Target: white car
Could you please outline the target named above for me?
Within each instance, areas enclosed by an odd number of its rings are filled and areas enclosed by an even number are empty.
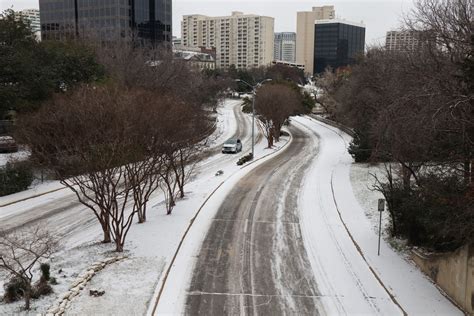
[[[228,139],[224,144],[222,149],[222,153],[236,153],[242,151],[242,144],[240,139]]]

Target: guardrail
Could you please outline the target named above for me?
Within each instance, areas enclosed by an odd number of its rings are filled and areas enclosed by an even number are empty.
[[[324,118],[323,117],[312,114],[309,115],[309,116],[319,121],[334,127],[339,129],[343,131],[349,135],[353,137],[355,136],[355,132],[353,129],[346,126],[335,121]]]

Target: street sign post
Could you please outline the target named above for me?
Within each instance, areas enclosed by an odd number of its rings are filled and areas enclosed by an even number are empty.
[[[378,248],[378,257],[380,254],[381,236],[382,216],[382,212],[384,211],[385,207],[385,201],[384,199],[380,199],[379,198],[378,203],[379,219],[379,231]]]

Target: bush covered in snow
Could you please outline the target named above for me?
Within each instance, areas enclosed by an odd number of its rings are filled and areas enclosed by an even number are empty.
[[[250,153],[248,154],[244,156],[243,156],[238,160],[237,165],[240,165],[238,166],[245,164],[247,162],[252,160],[253,158],[253,157],[252,153]]]
[[[15,163],[8,163],[2,168],[0,168],[0,196],[4,196],[25,190],[30,186],[34,178],[31,166],[26,162],[17,162]]]

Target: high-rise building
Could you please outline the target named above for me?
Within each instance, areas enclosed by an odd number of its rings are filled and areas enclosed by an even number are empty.
[[[295,63],[296,59],[296,33],[292,32],[283,32],[279,33],[275,33],[274,44],[274,60],[287,62],[291,63]]]
[[[423,41],[420,38],[421,33],[416,33],[412,31],[388,31],[386,35],[386,41],[385,46],[386,50],[391,51],[398,51],[403,52],[412,51],[422,46]]]
[[[365,47],[365,26],[362,24],[350,22],[343,20],[333,20],[324,20],[316,21],[315,25],[314,54],[314,68],[313,73],[321,73],[328,67],[335,69],[355,63],[357,55],[364,53]]]
[[[113,40],[117,38],[123,38],[136,36],[143,41],[154,45],[163,42],[171,42],[172,32],[172,0],[39,0],[41,21],[41,28],[44,39],[62,39],[87,36],[98,37],[103,40]]]
[[[38,9],[26,9],[24,10],[18,11],[16,14],[20,17],[26,20],[30,23],[31,29],[35,35],[37,39],[37,40],[41,40],[41,34],[40,17],[40,13]]]
[[[324,6],[320,7],[313,7],[311,11],[297,12],[297,28],[296,51],[296,63],[305,65],[305,73],[312,74],[313,69],[314,51],[314,29],[315,21],[322,20],[335,19],[335,13],[334,6]]]
[[[274,19],[270,17],[247,14],[240,12],[232,12],[232,16],[211,17],[200,15],[185,15],[181,24],[182,45],[188,47],[216,47],[216,66],[224,69],[234,65],[238,68],[249,68],[262,66],[271,64],[273,59],[274,39]]]

